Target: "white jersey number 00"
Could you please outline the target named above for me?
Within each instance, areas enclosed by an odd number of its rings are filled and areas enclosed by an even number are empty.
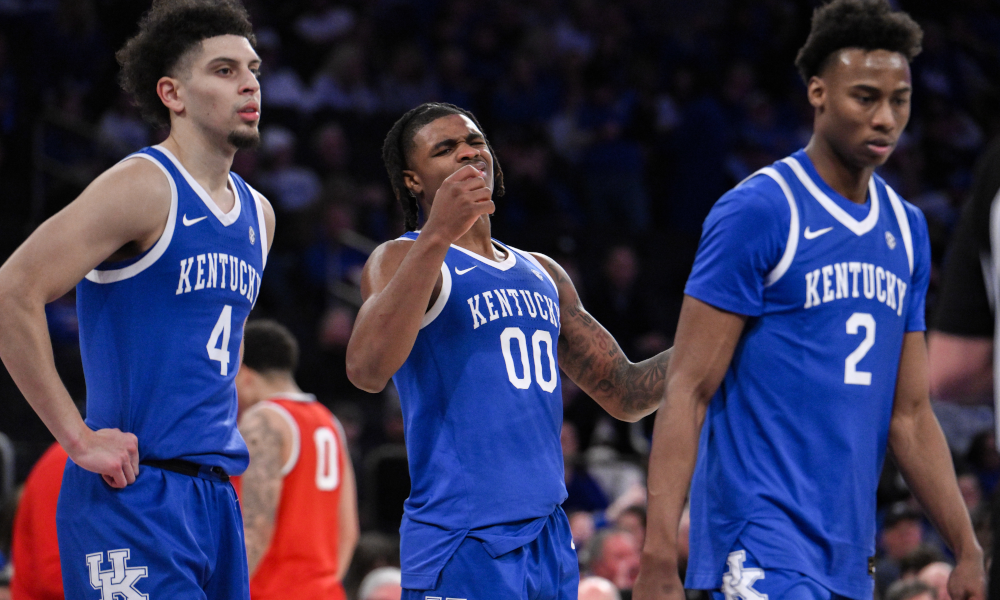
[[[507,327],[500,336],[501,348],[509,379],[515,388],[523,390],[530,388],[532,378],[527,347],[527,340],[523,331],[517,327]],[[558,382],[558,372],[554,355],[552,336],[547,330],[536,330],[532,336],[531,342],[533,350],[534,378],[538,385],[545,391],[551,393],[555,390]],[[518,366],[515,364],[511,348],[513,342],[517,343],[520,355],[520,377],[518,373]],[[543,373],[543,354],[542,345],[544,345],[549,367],[549,378],[545,379]]]

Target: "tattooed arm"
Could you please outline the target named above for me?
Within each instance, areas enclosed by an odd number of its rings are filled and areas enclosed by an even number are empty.
[[[672,353],[670,349],[639,363],[631,363],[611,334],[583,308],[578,292],[566,272],[552,259],[537,253],[532,253],[554,278],[559,294],[561,329],[558,345],[560,367],[578,386],[613,416],[621,420],[636,421],[653,412],[658,406],[663,396],[665,375]]]
[[[251,578],[271,543],[274,531],[276,515],[283,482],[281,471],[291,451],[293,433],[290,426],[273,410],[262,406],[246,413],[240,421],[239,429],[247,444],[250,455],[250,465],[241,478],[241,506],[243,515],[249,574]]]

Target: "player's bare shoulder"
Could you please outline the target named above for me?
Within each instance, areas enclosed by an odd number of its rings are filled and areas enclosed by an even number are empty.
[[[156,241],[162,233],[167,223],[173,197],[176,193],[173,182],[160,166],[149,160],[133,157],[118,163],[97,177],[74,202],[70,207],[96,214],[110,228],[125,229],[125,235],[144,249]]]
[[[565,269],[553,259],[546,255],[538,252],[529,252],[546,270],[552,278],[558,290],[560,303],[574,302],[578,301],[578,295],[571,279]]]
[[[362,297],[365,299],[383,290],[395,274],[407,254],[414,244],[414,240],[404,238],[391,240],[380,244],[372,253],[365,264],[362,275],[361,287]]]

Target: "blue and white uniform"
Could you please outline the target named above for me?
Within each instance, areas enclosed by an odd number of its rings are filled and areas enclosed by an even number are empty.
[[[567,521],[559,506],[566,497],[560,439],[562,404],[557,349],[560,327],[558,290],[548,272],[531,255],[494,242],[507,257],[499,263],[452,245],[441,267],[442,287],[438,298],[426,313],[411,353],[393,378],[401,399],[412,488],[401,527],[401,556],[405,597],[510,597],[551,598],[575,598],[578,574]],[[413,231],[403,238],[417,239]]]
[[[768,593],[770,569],[801,573],[834,593],[852,598],[871,598],[873,587],[867,561],[875,552],[875,494],[885,453],[903,339],[907,332],[925,330],[924,309],[930,269],[930,252],[926,222],[920,210],[903,201],[878,175],[871,177],[866,204],[858,205],[841,196],[823,181],[803,150],[760,171],[721,198],[707,218],[686,294],[720,309],[749,316],[727,372],[708,409],[691,490],[690,556],[686,587],[723,590],[727,598],[758,598],[750,593]]]
[[[135,483],[120,490],[111,489],[99,476],[68,462],[57,517],[63,574],[67,598],[111,597],[116,593],[128,598],[153,591],[166,597],[248,598],[245,550],[238,502],[231,485],[210,473],[213,466],[233,475],[243,472],[249,461],[248,450],[237,429],[236,375],[244,323],[256,300],[267,255],[267,235],[260,196],[235,174],[230,174],[229,186],[237,198],[232,210],[225,214],[169,151],[157,145],[132,155],[125,160],[148,160],[159,167],[170,183],[171,195],[167,222],[161,238],[146,252],[130,260],[99,265],[76,287],[82,358],[87,386],[87,423],[92,429],[115,428],[137,435],[141,461],[180,459],[203,465],[203,477],[194,477],[143,465]]]

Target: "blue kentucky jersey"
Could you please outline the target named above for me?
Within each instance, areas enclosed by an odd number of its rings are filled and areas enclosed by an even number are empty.
[[[903,201],[877,176],[871,177],[866,204],[854,204],[833,190],[819,176],[805,152],[800,151],[754,175],[721,198],[707,218],[686,294],[718,308],[749,316],[727,372],[708,409],[691,490],[691,536],[687,588],[719,588],[727,556],[737,541],[765,567],[801,571],[839,594],[855,598],[872,597],[867,558],[875,554],[875,494],[885,452],[904,333],[924,330],[924,303],[929,277],[930,254],[926,222],[918,209]]]
[[[268,247],[261,203],[256,193],[234,173],[228,179],[237,199],[232,210],[225,214],[168,150],[157,146],[142,150],[126,159],[148,159],[159,167],[170,181],[171,201],[168,219],[162,237],[146,252],[132,260],[98,265],[77,287],[81,350],[87,388],[87,424],[94,429],[118,428],[138,436],[140,459],[182,459],[222,468],[234,474],[244,471],[249,461],[248,451],[236,427],[237,405],[234,377],[238,367],[244,323],[257,297]]]
[[[556,354],[560,329],[558,294],[554,281],[533,256],[496,243],[507,258],[499,263],[452,245],[441,267],[442,290],[426,314],[409,357],[393,378],[401,398],[412,489],[406,502],[401,545],[405,588],[432,588],[438,572],[467,534],[504,546],[503,538],[527,542],[566,497],[560,441],[562,406],[559,369]],[[410,232],[403,237],[414,240],[417,234]]]

